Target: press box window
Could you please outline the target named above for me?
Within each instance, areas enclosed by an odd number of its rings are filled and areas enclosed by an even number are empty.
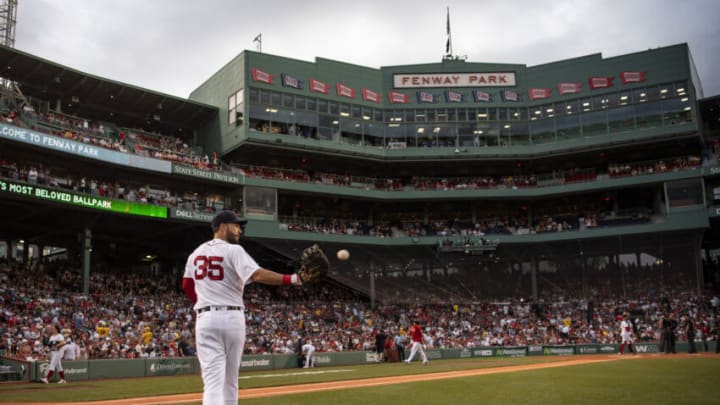
[[[692,179],[694,180],[686,180],[670,182],[666,183],[667,193],[670,207],[680,207],[704,204],[701,180]]]
[[[243,117],[244,113],[244,89],[240,89],[228,97],[228,124],[238,126],[242,125],[244,121]]]

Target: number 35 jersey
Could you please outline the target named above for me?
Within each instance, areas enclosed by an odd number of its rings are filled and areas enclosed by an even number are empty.
[[[245,285],[250,283],[252,274],[260,268],[253,258],[240,245],[232,244],[220,239],[214,239],[199,246],[188,258],[185,269],[184,278],[190,278],[194,280],[195,290],[197,297],[197,301],[194,306],[195,310],[209,306],[243,306],[243,290]]]

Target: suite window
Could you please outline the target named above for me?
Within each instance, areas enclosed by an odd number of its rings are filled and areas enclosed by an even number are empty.
[[[350,108],[349,104],[340,104],[340,107],[339,112],[341,117],[350,117]]]
[[[244,105],[244,89],[240,89],[228,97],[228,124],[233,125],[235,124],[240,125],[243,123]]]
[[[456,111],[454,108],[450,108],[448,109],[447,110],[447,121],[452,122],[456,121]]]
[[[457,117],[458,121],[464,122],[462,121],[467,121],[467,110],[464,108],[459,108],[457,111]]]
[[[427,122],[434,122],[439,119],[436,114],[436,110],[432,109],[427,109],[426,112],[426,118]]]
[[[351,107],[351,117],[355,119],[359,119],[362,118],[361,109],[361,107],[359,106],[354,105],[352,106]]]
[[[695,179],[690,180],[685,180],[670,182],[666,183],[666,189],[670,207],[678,207],[695,205],[699,205],[704,203],[702,195],[702,187],[701,180]]]
[[[282,98],[280,93],[275,92],[271,92],[270,99],[270,103],[271,105],[280,106],[282,101]]]
[[[415,122],[415,111],[411,109],[407,109],[409,110],[405,110],[405,121],[408,122]]]
[[[270,104],[270,92],[266,90],[260,90],[260,104],[265,105],[265,106]]]
[[[328,113],[329,109],[328,102],[324,100],[320,99],[317,103],[318,112],[322,114],[324,113]]]
[[[254,88],[250,88],[249,91],[248,97],[248,101],[252,104],[253,103],[258,103],[259,101],[259,93],[258,89]]]
[[[302,110],[304,110],[306,105],[306,101],[305,97],[300,96],[296,96],[295,99],[295,109]]]
[[[373,111],[374,117],[374,121],[381,122],[383,122],[383,111],[380,109],[374,109]]]

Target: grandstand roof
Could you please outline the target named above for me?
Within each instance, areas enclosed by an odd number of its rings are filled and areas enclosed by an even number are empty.
[[[90,75],[18,50],[0,45],[0,76],[15,82],[25,96],[47,100],[55,98],[61,102],[63,112],[94,120],[111,122],[124,127],[139,128],[185,138],[195,129],[217,116],[217,108],[209,105]]]

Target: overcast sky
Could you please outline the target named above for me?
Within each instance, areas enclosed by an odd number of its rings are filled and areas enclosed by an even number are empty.
[[[15,48],[84,72],[184,98],[192,91],[244,49],[256,50],[253,38],[262,33],[262,52],[313,62],[316,56],[371,67],[439,62],[445,51],[446,31],[446,7],[450,7],[453,54],[467,56],[468,62],[517,63],[531,66],[596,53],[608,57],[681,43],[689,44],[706,97],[720,94],[720,0],[447,0],[443,2],[424,0],[309,1],[273,0],[248,1],[242,0],[19,0]]]

